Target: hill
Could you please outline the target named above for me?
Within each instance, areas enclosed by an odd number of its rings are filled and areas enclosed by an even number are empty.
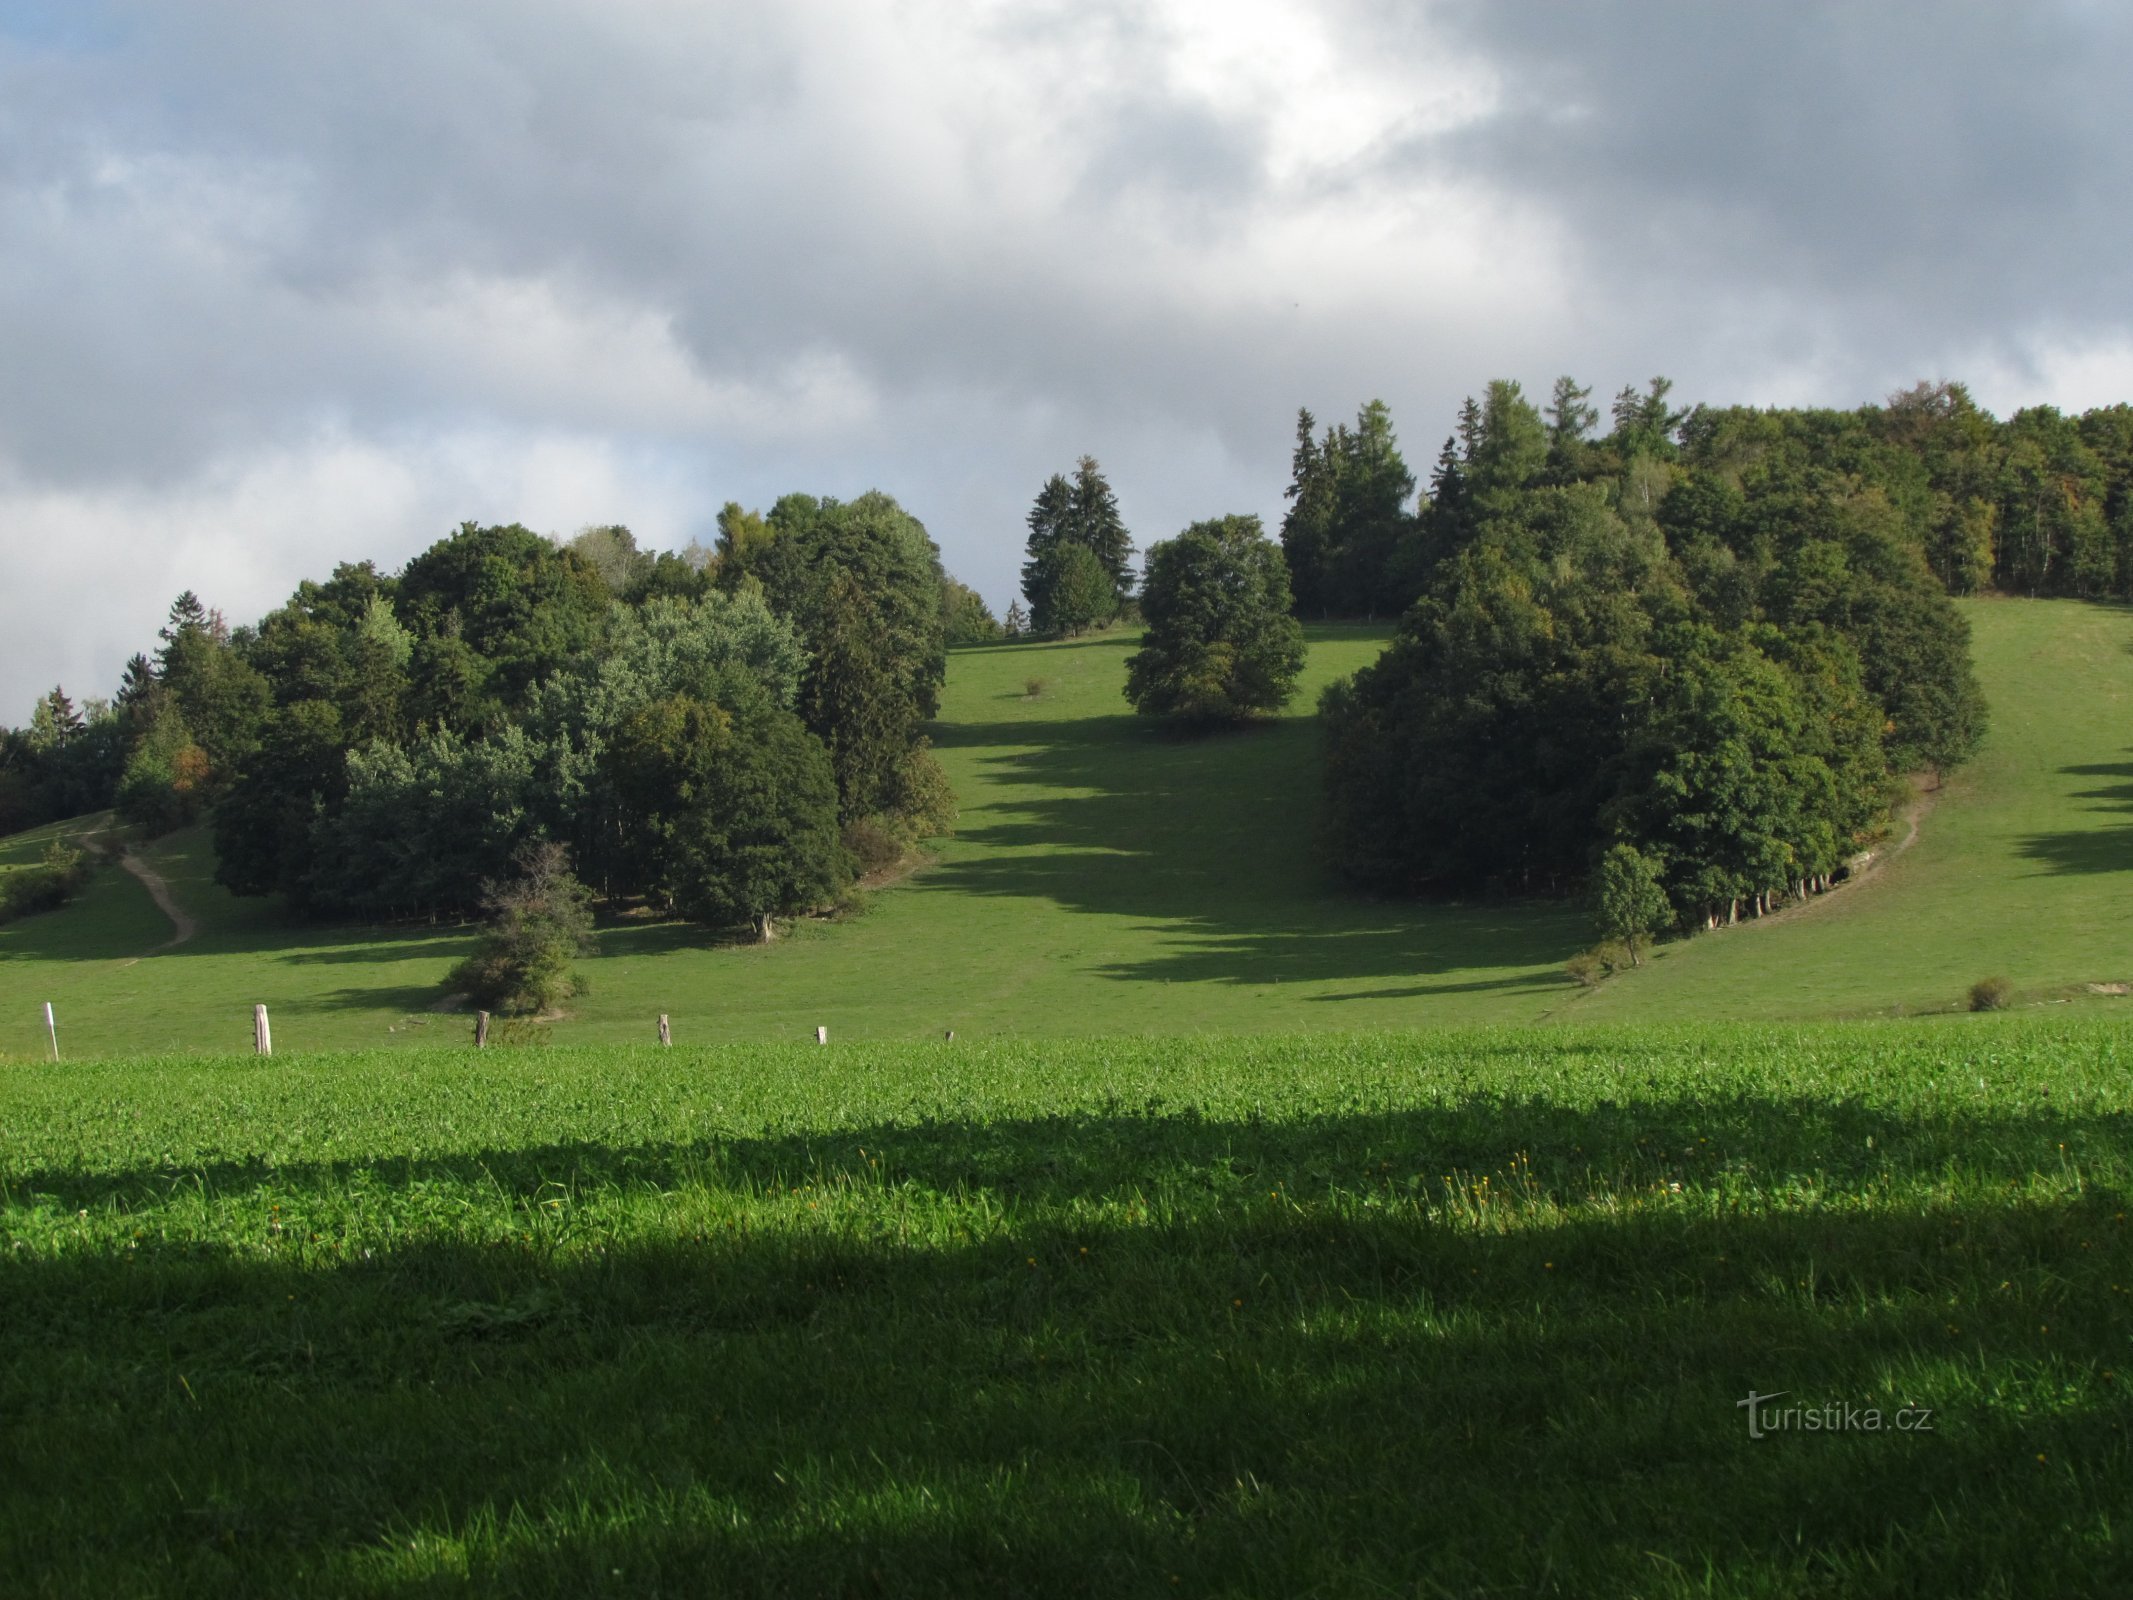
[[[2126,714],[2133,701],[2133,610],[2077,602],[1967,601],[1994,726],[1982,756],[1933,797],[1912,846],[1809,911],[1667,947],[1650,967],[1585,994],[1561,976],[1561,962],[1590,937],[1579,911],[1554,904],[1372,902],[1329,883],[1314,844],[1318,775],[1312,709],[1320,685],[1372,659],[1385,630],[1313,627],[1305,682],[1291,714],[1248,734],[1182,741],[1128,714],[1120,693],[1128,634],[954,652],[935,742],[964,806],[960,829],[925,870],[879,892],[862,918],[802,926],[776,946],[713,946],[685,925],[617,924],[584,969],[593,986],[555,1039],[590,1043],[643,1039],[664,1010],[683,1041],[801,1038],[825,1024],[834,1038],[1252,1032],[1652,1017],[1800,1018],[1949,1008],[1975,978],[2005,972],[2034,1001],[2130,977],[2116,910],[2133,858]],[[432,1009],[469,936],[457,928],[323,929],[288,924],[268,902],[236,900],[212,884],[212,855],[197,829],[140,851],[201,929],[183,945],[138,880],[109,870],[68,910],[0,928],[0,1052],[41,1053],[40,1002],[54,1001],[68,1054],[240,1048],[256,1001],[270,1004],[282,1048],[367,1047],[461,1040],[466,1021]],[[12,857],[40,848],[28,837],[6,842]]]

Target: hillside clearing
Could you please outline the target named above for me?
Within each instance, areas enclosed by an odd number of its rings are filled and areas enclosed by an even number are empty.
[[[2126,813],[2133,686],[2133,610],[2072,602],[1966,601],[1995,723],[1982,756],[1950,779],[1913,846],[1804,916],[1667,945],[1647,968],[1584,993],[1562,976],[1561,962],[1592,936],[1576,906],[1376,901],[1329,883],[1315,850],[1317,689],[1373,657],[1385,630],[1314,626],[1305,682],[1291,715],[1246,733],[1183,741],[1128,713],[1119,691],[1129,635],[956,651],[935,740],[963,804],[962,824],[931,865],[873,895],[865,916],[837,923],[799,923],[774,946],[712,944],[690,927],[630,920],[609,927],[575,1017],[553,1028],[557,1041],[637,1041],[667,1012],[684,1043],[807,1038],[822,1024],[836,1039],[1252,1032],[1699,1016],[1789,1018],[1945,1010],[1979,977],[2005,972],[2025,1003],[2117,1004],[2083,986],[2131,980],[2121,907],[2133,863]],[[206,836],[197,828],[139,850],[200,929],[188,944],[151,955],[171,929],[139,883],[105,871],[68,910],[0,929],[0,1052],[40,1055],[40,1002],[55,1002],[69,1053],[229,1048],[249,1037],[251,1005],[269,1003],[285,1049],[461,1041],[466,1024],[430,1009],[471,936],[454,926],[371,929],[291,926],[269,902],[235,900],[214,884]],[[44,831],[0,846],[0,861],[33,859]]]

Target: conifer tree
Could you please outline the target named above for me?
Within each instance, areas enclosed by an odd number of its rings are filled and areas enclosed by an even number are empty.
[[[1118,602],[1130,598],[1134,585],[1132,566],[1134,543],[1122,520],[1115,495],[1093,456],[1085,455],[1078,460],[1069,493],[1067,537],[1092,551],[1110,578]]]

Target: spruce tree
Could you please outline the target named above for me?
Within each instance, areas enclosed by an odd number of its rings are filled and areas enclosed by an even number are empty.
[[[1130,598],[1134,585],[1132,566],[1134,543],[1122,520],[1115,495],[1093,456],[1085,455],[1079,459],[1069,493],[1067,537],[1091,550],[1109,576],[1118,602]]]
[[[1295,609],[1300,614],[1325,614],[1328,608],[1327,567],[1331,549],[1334,506],[1333,463],[1328,450],[1322,450],[1315,435],[1315,418],[1307,408],[1298,409],[1291,481],[1284,495],[1291,503],[1279,531],[1284,558],[1289,570]]]
[[[1048,631],[1052,625],[1049,616],[1053,558],[1070,525],[1073,512],[1073,487],[1063,475],[1054,474],[1041,488],[1026,519],[1029,530],[1021,576],[1022,592],[1029,602],[1034,627]]]

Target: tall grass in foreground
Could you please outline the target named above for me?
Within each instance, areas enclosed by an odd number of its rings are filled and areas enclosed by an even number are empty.
[[[542,1050],[7,1067],[0,1096],[0,1591],[36,1593],[867,1593],[2121,1593],[2133,1582],[2128,1197],[2133,1101],[2121,1028],[1985,1018],[1778,1032],[1745,1028],[690,1052]],[[1784,1405],[1880,1411],[1881,1431],[1749,1433],[1742,1397],[1781,1391]]]

